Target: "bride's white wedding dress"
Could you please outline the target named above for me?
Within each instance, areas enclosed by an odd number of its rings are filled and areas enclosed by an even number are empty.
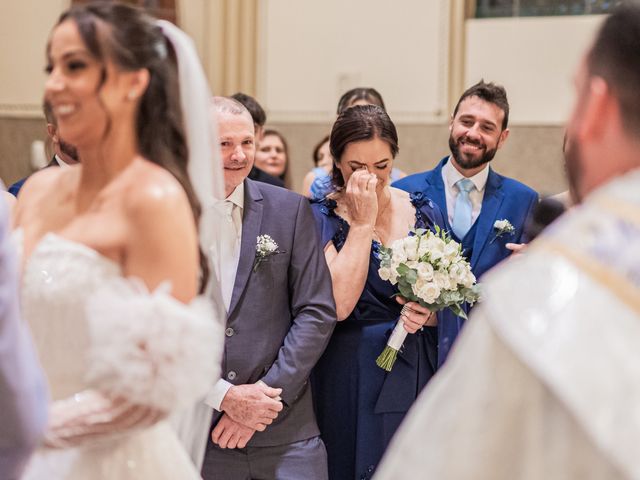
[[[172,298],[166,284],[149,293],[140,282],[124,279],[117,264],[88,247],[48,233],[36,247],[24,265],[22,284],[23,315],[31,327],[43,367],[48,377],[52,400],[48,433],[43,446],[32,458],[24,478],[31,480],[116,480],[200,479],[200,475],[166,419],[171,412],[194,405],[218,378],[223,335],[208,302],[200,297],[187,306]]]

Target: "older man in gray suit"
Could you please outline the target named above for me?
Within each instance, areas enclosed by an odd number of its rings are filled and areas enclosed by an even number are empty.
[[[255,154],[253,120],[245,107],[232,99],[215,97],[213,107],[216,114],[224,166],[226,199],[219,207],[224,211],[227,222],[222,242],[221,281],[224,300],[228,310],[223,375],[206,401],[215,409],[212,435],[207,447],[202,473],[205,480],[286,479],[327,479],[326,451],[320,437],[313,410],[308,376],[324,350],[335,325],[336,317],[330,277],[317,237],[310,207],[304,197],[280,188],[247,179]]]

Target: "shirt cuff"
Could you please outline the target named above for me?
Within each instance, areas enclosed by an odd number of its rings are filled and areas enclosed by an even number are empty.
[[[212,388],[205,398],[204,403],[218,411],[222,411],[221,406],[223,400],[228,391],[233,385],[229,382],[223,379],[219,379],[216,383]]]

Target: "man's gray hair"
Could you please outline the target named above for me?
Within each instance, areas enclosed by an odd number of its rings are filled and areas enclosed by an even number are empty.
[[[236,115],[246,114],[251,116],[247,108],[235,99],[228,97],[218,96],[214,96],[212,100],[212,104],[217,114],[218,113],[224,113]]]

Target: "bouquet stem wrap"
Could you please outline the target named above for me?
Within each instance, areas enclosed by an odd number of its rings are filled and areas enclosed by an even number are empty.
[[[398,352],[401,348],[408,333],[404,327],[404,321],[400,317],[389,339],[385,348],[376,361],[377,365],[388,372],[391,371],[396,361]],[[405,309],[403,306],[403,313]]]

